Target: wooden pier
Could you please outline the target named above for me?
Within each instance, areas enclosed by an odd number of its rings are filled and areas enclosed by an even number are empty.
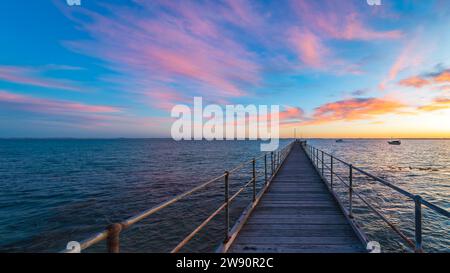
[[[422,252],[422,209],[426,208],[450,220],[450,212],[381,178],[373,175],[303,141],[296,140],[277,150],[254,158],[208,181],[202,183],[189,190],[123,221],[109,225],[106,229],[76,244],[70,241],[63,252],[70,253],[80,252],[102,241],[106,241],[107,251],[111,253],[120,253],[120,237],[122,232],[142,220],[151,216],[167,207],[216,183],[224,183],[224,201],[217,208],[180,242],[173,248],[172,253],[180,252],[198,233],[216,217],[223,215],[224,237],[216,252],[291,253],[341,253],[368,252],[367,248],[368,239],[358,225],[353,212],[353,199],[357,198],[370,211],[385,223],[402,241],[410,249],[416,252]],[[371,204],[363,194],[355,190],[354,183],[356,172],[402,195],[413,203],[414,217],[414,239],[409,236],[381,211]],[[237,197],[250,188],[252,192],[249,204],[235,223],[230,222],[230,208]],[[230,193],[229,179],[248,166],[252,167],[251,176],[237,191]],[[345,206],[336,193],[335,187],[343,189],[347,194]],[[333,170],[338,163],[341,168],[347,169],[349,173],[338,173]],[[258,190],[257,181],[260,185]]]
[[[334,197],[330,192],[307,156],[300,144],[296,143],[260,201],[251,214],[227,252],[260,252],[267,253],[274,252],[289,253],[313,252],[326,253],[335,252],[339,253],[358,252],[366,252],[365,245],[360,239]]]

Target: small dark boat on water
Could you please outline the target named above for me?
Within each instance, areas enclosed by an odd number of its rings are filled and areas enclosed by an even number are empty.
[[[343,142],[343,139],[338,139],[337,138],[336,143],[340,143]]]
[[[394,140],[393,141],[389,141],[387,142],[391,145],[401,145],[401,141],[399,140]]]

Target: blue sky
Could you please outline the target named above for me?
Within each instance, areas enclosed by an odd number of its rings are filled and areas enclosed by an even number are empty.
[[[281,1],[81,1],[82,6],[68,6],[65,1],[30,1],[19,0],[3,3],[0,15],[0,137],[153,137],[170,136],[170,108],[177,103],[191,104],[194,96],[202,96],[206,102],[222,104],[280,104],[283,110],[282,136],[291,136],[294,128],[300,128],[306,137],[450,137],[450,51],[450,3],[444,0],[426,1],[413,0],[395,1],[383,0],[381,6],[368,6],[365,0],[341,1],[311,1],[303,0]]]

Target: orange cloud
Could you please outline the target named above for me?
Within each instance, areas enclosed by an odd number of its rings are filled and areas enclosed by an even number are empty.
[[[434,77],[434,81],[437,83],[446,83],[450,82],[450,70],[446,70],[442,72]]]
[[[280,120],[282,121],[286,121],[292,119],[300,119],[303,117],[304,113],[304,112],[301,108],[297,107],[291,107],[287,106],[284,108],[286,108],[285,110],[280,112]]]
[[[439,98],[435,98],[432,103],[422,106],[418,108],[419,110],[429,112],[446,109],[450,109],[450,98],[446,98],[440,97]]]
[[[438,84],[449,83],[450,81],[450,70],[447,69],[436,73],[428,74],[424,76],[414,76],[400,81],[399,84],[402,85],[410,87],[420,88],[427,85],[433,84]]]
[[[420,88],[426,85],[430,84],[430,82],[428,80],[424,79],[419,76],[414,76],[400,81],[399,84],[405,86],[411,87]]]
[[[368,119],[381,115],[393,113],[406,106],[401,103],[387,99],[371,98],[361,98],[359,99],[351,99],[328,103],[315,109],[312,119],[303,123],[306,125],[312,125],[336,121],[348,121]]]

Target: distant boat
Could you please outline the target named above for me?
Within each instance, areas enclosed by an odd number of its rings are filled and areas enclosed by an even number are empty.
[[[338,139],[337,138],[336,143],[340,143],[343,142],[343,139]]]
[[[393,141],[389,141],[387,142],[391,145],[401,145],[401,141],[399,140],[394,140]]]

